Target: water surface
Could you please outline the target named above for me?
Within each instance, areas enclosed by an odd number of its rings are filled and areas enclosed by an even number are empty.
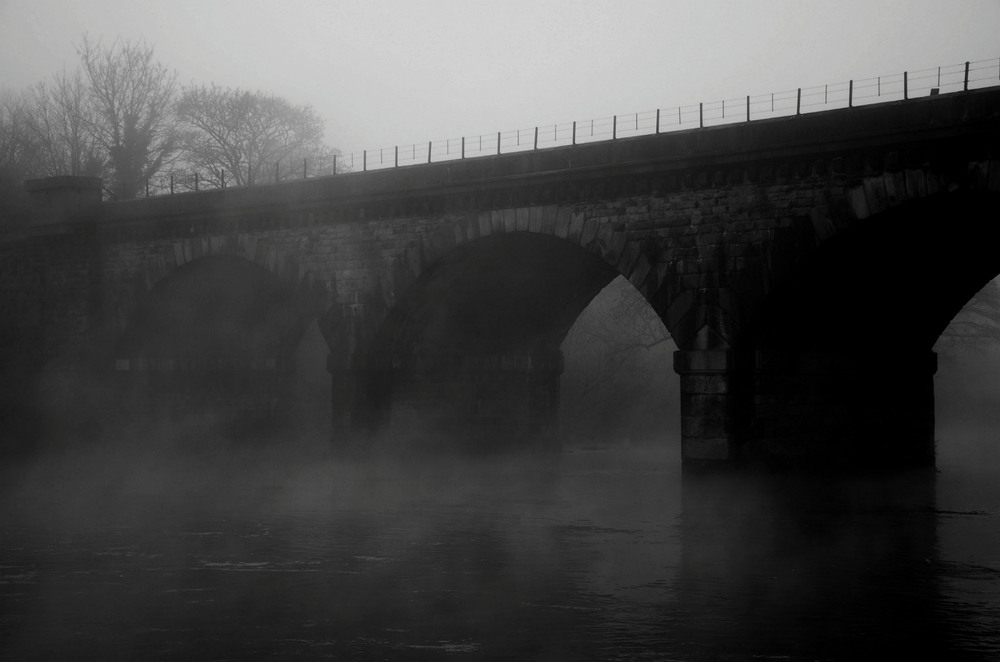
[[[999,659],[1000,651],[1000,485],[992,468],[942,459],[939,470],[853,478],[789,477],[759,473],[700,475],[680,471],[675,445],[627,447],[474,460],[336,456],[321,448],[221,447],[211,452],[149,451],[135,445],[53,456],[27,469],[8,472],[0,514],[0,659],[68,659],[617,660],[844,660],[918,652],[947,659]]]

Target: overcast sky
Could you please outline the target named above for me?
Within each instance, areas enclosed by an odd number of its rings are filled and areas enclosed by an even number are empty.
[[[630,113],[891,74],[1000,57],[1000,0],[606,0],[283,0],[0,0],[0,88],[22,88],[78,63],[76,49],[85,33],[108,44],[117,38],[145,39],[183,84],[211,83],[276,93],[297,104],[310,104],[326,119],[326,142],[347,152]]]

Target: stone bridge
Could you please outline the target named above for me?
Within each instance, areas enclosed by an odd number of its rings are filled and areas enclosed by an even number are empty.
[[[682,450],[685,460],[861,465],[933,462],[933,343],[962,305],[1000,270],[1000,92],[995,88],[717,127],[261,186],[100,203],[100,180],[65,178],[27,182],[39,211],[32,227],[1,242],[4,357],[21,365],[87,371],[119,386],[121,403],[151,390],[196,403],[223,393],[243,400],[247,417],[286,398],[289,367],[315,321],[324,341],[335,428],[385,428],[427,439],[461,430],[464,443],[489,445],[500,439],[551,437],[559,399],[560,343],[578,315],[601,288],[621,273],[644,295],[677,343],[674,368],[680,377]]]

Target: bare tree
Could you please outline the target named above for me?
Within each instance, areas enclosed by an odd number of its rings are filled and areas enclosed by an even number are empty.
[[[143,42],[117,41],[108,48],[91,42],[85,37],[79,51],[89,84],[91,112],[90,130],[96,141],[107,153],[111,174],[110,194],[118,199],[135,197],[145,180],[166,164],[175,153],[177,138],[172,106],[176,89],[176,75],[154,60],[154,50]]]
[[[589,437],[603,438],[641,436],[664,425],[664,419],[675,407],[676,378],[671,369],[672,352],[675,347],[664,325],[640,293],[622,276],[611,282],[592,302],[580,316],[562,344],[565,361],[561,392],[560,426],[563,432],[578,439]]]
[[[0,223],[4,227],[27,224],[30,211],[28,199],[23,187],[23,181],[28,178],[38,176],[41,172],[38,156],[38,149],[30,125],[30,106],[26,95],[0,91]]]
[[[177,105],[177,116],[184,128],[183,139],[184,158],[193,169],[206,172],[210,184],[221,185],[228,181],[240,187],[302,175],[302,162],[307,159],[317,161],[329,156],[332,150],[323,143],[323,121],[310,106],[296,106],[278,96],[213,85],[185,88]]]
[[[71,74],[64,72],[55,76],[50,84],[40,83],[30,90],[28,100],[30,112],[27,121],[37,152],[37,157],[42,174],[50,176],[59,175],[101,175],[105,160],[90,128],[96,123],[88,102],[89,93],[80,71]]]

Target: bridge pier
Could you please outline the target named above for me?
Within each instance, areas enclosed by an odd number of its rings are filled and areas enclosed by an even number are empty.
[[[677,350],[674,355],[674,369],[680,376],[682,456],[684,462],[723,462],[740,460],[743,456],[740,440],[740,415],[743,409],[734,352],[725,350]]]

